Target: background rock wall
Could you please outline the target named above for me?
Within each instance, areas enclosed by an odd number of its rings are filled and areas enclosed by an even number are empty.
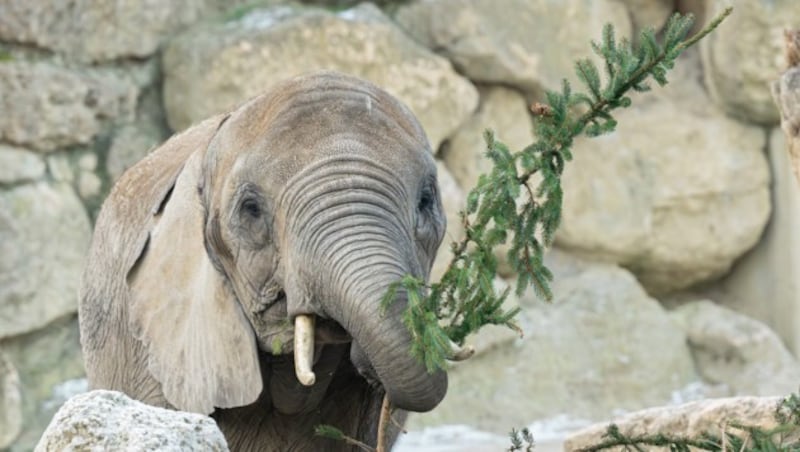
[[[168,135],[214,113],[228,109],[287,77],[318,68],[336,69],[375,81],[408,104],[420,119],[437,154],[451,241],[462,235],[456,216],[466,193],[489,164],[483,157],[482,129],[489,127],[515,149],[533,141],[528,105],[572,73],[573,59],[589,55],[588,39],[597,39],[603,23],[614,23],[619,36],[635,34],[644,27],[661,28],[674,10],[690,10],[705,19],[732,1],[614,0],[443,0],[381,1],[353,7],[349,1],[320,1],[292,4],[284,1],[156,0],[6,0],[0,4],[0,449],[30,450],[58,406],[71,394],[86,390],[77,335],[76,294],[94,217],[113,180]],[[715,34],[684,56],[667,87],[635,98],[633,108],[620,114],[618,132],[593,140],[580,140],[566,172],[564,222],[549,260],[556,275],[554,304],[547,306],[530,295],[509,302],[522,306],[523,340],[502,329],[489,329],[474,340],[483,354],[453,369],[452,388],[445,402],[433,413],[412,418],[411,429],[448,423],[464,424],[502,434],[514,427],[560,416],[585,420],[603,419],[611,413],[706,396],[782,394],[797,388],[798,364],[790,351],[800,351],[794,234],[800,221],[796,186],[791,183],[768,83],[780,74],[782,29],[800,25],[800,10],[793,0],[737,0],[735,13]],[[433,274],[445,269],[449,247],[443,246]],[[725,304],[758,320],[743,317],[717,305]]]

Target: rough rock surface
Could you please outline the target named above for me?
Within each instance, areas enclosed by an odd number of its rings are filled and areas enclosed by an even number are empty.
[[[480,175],[488,173],[492,168],[492,163],[486,156],[486,143],[483,137],[485,129],[492,129],[497,139],[509,146],[512,151],[517,151],[532,143],[534,138],[532,130],[533,123],[528,112],[528,107],[524,97],[513,89],[498,86],[480,89],[481,100],[478,110],[451,135],[443,148],[441,157],[461,187],[468,190],[476,186]]]
[[[787,148],[796,180],[800,185],[800,66],[796,66],[786,71],[772,86],[773,97],[778,105],[781,118],[781,128],[785,135],[787,143]]]
[[[131,399],[117,391],[95,390],[72,398],[60,409],[44,433],[35,451],[66,450],[125,450],[130,451],[181,450],[228,451],[227,443],[213,419],[202,415],[153,407]]]
[[[441,200],[446,214],[447,224],[445,235],[432,267],[430,281],[438,281],[444,273],[452,258],[452,254],[450,244],[461,240],[464,234],[464,229],[458,213],[466,207],[465,194],[447,168],[441,161],[437,161],[437,174]]]
[[[11,452],[25,452],[33,449],[58,408],[69,396],[86,391],[85,372],[80,348],[77,315],[72,315],[57,320],[34,332],[1,340],[0,345],[8,359],[16,369],[19,376],[21,400],[21,419],[22,430],[10,449]]]
[[[775,419],[776,408],[783,398],[777,397],[736,397],[733,398],[710,399],[674,406],[652,408],[628,414],[612,420],[618,426],[621,433],[628,436],[651,435],[662,433],[675,436],[696,437],[705,432],[720,436],[722,426],[729,428],[731,424],[738,424],[761,427],[766,429],[773,428],[778,425]],[[569,436],[564,445],[564,451],[576,451],[602,442],[608,424],[602,423],[588,427]]]
[[[405,102],[422,123],[434,150],[476,108],[478,100],[477,90],[465,79],[456,74],[448,61],[430,52],[412,40],[372,4],[363,4],[358,7],[335,14],[324,10],[284,6],[267,9],[256,9],[236,20],[208,25],[202,24],[185,33],[170,43],[164,54],[164,94],[169,124],[177,131],[197,121],[232,107],[267,90],[277,82],[304,72],[321,69],[337,70],[370,80]]]
[[[51,151],[60,147],[88,143],[101,129],[103,120],[129,117],[133,114],[138,93],[137,88],[129,81],[106,72],[68,69],[42,62],[22,62],[13,61],[0,64],[0,111],[15,113],[0,115],[0,140],[42,151]],[[0,6],[0,18],[4,15]]]
[[[621,0],[627,6],[630,13],[633,24],[637,32],[646,28],[650,28],[658,32],[665,24],[674,10],[674,0]]]
[[[13,365],[0,348],[0,449],[7,447],[14,441],[21,430],[22,422],[20,384],[19,376]]]
[[[181,27],[198,19],[212,0],[179,0],[164,2],[157,0],[134,1],[128,0],[103,1],[93,0],[62,1],[58,0],[30,1],[26,0],[5,0],[0,6],[0,40],[32,45],[64,54],[79,61],[95,61],[129,57],[145,57],[155,52],[163,39]]]
[[[593,55],[588,40],[598,38],[605,23],[613,23],[620,35],[630,36],[630,20],[625,6],[615,1],[602,0],[452,0],[430,0],[411,3],[397,12],[396,19],[414,38],[450,59],[459,70],[473,80],[480,82],[510,84],[532,94],[539,94],[543,88],[560,88],[561,79],[574,73],[573,66],[576,57]]]
[[[499,347],[491,353],[475,357],[461,364],[450,373],[448,396],[433,412],[412,417],[410,428],[443,424],[464,424],[502,434],[522,418],[528,422],[562,414],[580,418],[603,419],[616,409],[632,410],[669,402],[674,391],[681,389],[697,379],[684,333],[673,322],[657,301],[649,297],[628,271],[611,265],[586,263],[552,250],[546,261],[555,274],[553,286],[554,301],[546,304],[529,293],[519,301],[523,309],[519,322],[526,335],[512,347]],[[658,350],[658,359],[653,359],[653,350]]]
[[[89,243],[91,229],[85,209],[71,188],[67,185],[40,182],[18,186],[0,193],[0,338],[27,332],[42,327],[54,319],[75,311],[77,307],[77,292],[85,254]]]
[[[773,331],[758,321],[706,300],[684,304],[671,313],[676,322],[685,330],[698,372],[704,380],[713,384],[724,384],[729,387],[732,395],[775,396],[788,394],[796,390],[800,381],[800,365]]]
[[[0,184],[6,184],[8,185],[34,181],[44,177],[46,166],[42,158],[34,153],[25,149],[0,144]]]
[[[619,124],[615,133],[576,143],[573,160],[563,174],[564,206],[562,226],[557,233],[557,243],[574,251],[619,263],[632,270],[649,291],[660,293],[682,288],[723,275],[729,270],[733,262],[757,242],[770,215],[769,168],[763,151],[766,143],[763,130],[725,117],[704,100],[705,93],[691,74],[681,77],[679,72],[669,86],[636,98],[633,107],[616,114]],[[684,59],[676,70],[697,70],[690,59]]]
[[[735,3],[735,10],[717,30],[701,41],[706,84],[713,100],[723,108],[729,115],[749,121],[766,124],[776,124],[780,118],[770,94],[769,84],[780,75],[784,64],[784,30],[795,28],[800,24],[800,11],[795,0],[742,0]],[[709,17],[721,11],[729,2],[712,1],[707,3],[711,9]]]

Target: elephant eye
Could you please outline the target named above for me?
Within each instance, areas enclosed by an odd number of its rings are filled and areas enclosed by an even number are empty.
[[[417,208],[419,212],[428,212],[432,208],[434,201],[434,194],[430,188],[425,188],[422,192],[419,199]]]
[[[242,213],[252,218],[253,219],[257,219],[261,217],[262,213],[261,207],[258,201],[254,199],[245,199],[241,205],[241,209]]]

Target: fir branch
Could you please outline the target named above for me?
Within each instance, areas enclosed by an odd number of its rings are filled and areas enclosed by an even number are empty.
[[[591,47],[604,61],[605,81],[592,59],[581,59],[575,64],[576,75],[585,87],[586,93],[575,92],[565,79],[560,91],[547,91],[547,104],[533,104],[532,111],[537,114],[534,129],[537,141],[518,152],[513,152],[488,130],[484,136],[487,146],[486,156],[493,162],[493,169],[480,177],[477,185],[468,193],[466,210],[460,213],[465,232],[461,240],[452,244],[453,257],[440,281],[427,286],[421,279],[408,275],[392,285],[383,301],[384,308],[394,301],[401,290],[409,302],[402,319],[413,339],[411,353],[422,361],[430,372],[445,367],[446,361],[457,355],[453,348],[463,345],[466,337],[488,324],[504,325],[522,333],[513,320],[519,309],[504,310],[503,305],[510,291],[498,293],[493,286],[498,263],[492,251],[496,247],[511,240],[507,260],[517,275],[516,293],[520,295],[530,286],[540,298],[552,299],[550,285],[553,275],[543,262],[544,251],[552,245],[561,217],[563,196],[561,177],[566,163],[572,159],[571,149],[575,138],[581,135],[595,136],[613,131],[617,123],[611,112],[632,105],[627,92],[649,90],[648,80],[655,80],[660,86],[667,83],[666,75],[680,54],[716,28],[731,11],[729,7],[694,37],[684,39],[693,23],[692,15],[675,14],[665,27],[663,42],[659,44],[652,29],[643,31],[638,48],[628,39],[617,40],[612,25],[604,27],[601,42],[592,42]],[[534,174],[541,180],[535,188],[530,186]],[[518,206],[516,201],[522,196],[525,202]]]

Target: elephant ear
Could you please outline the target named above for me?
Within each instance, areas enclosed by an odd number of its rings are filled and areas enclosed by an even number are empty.
[[[254,333],[225,277],[213,265],[207,254],[204,243],[204,212],[198,191],[204,148],[190,155],[171,192],[155,216],[149,240],[136,264],[130,271],[127,279],[130,290],[130,323],[134,336],[144,344],[148,353],[148,369],[161,384],[164,396],[169,403],[180,410],[209,414],[217,407],[227,408],[252,404],[262,392],[262,382]]]

